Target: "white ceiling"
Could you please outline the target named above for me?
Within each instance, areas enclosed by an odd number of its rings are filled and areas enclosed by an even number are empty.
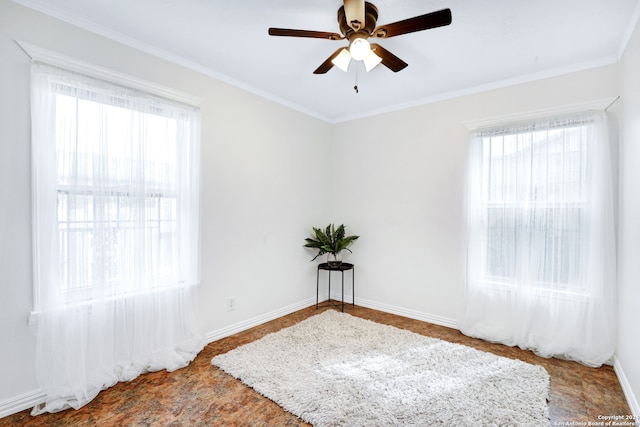
[[[378,26],[445,8],[451,8],[453,19],[450,26],[379,40],[381,45],[410,65],[396,74],[381,65],[367,73],[352,63],[347,74],[335,67],[324,75],[313,75],[313,71],[345,41],[268,36],[267,29],[273,27],[339,32],[336,14],[343,0],[108,0],[14,0],[20,3],[84,28],[181,64],[330,122],[338,122],[488,89],[617,62],[638,17],[640,0],[370,0],[379,10]],[[357,68],[359,93],[353,90]]]

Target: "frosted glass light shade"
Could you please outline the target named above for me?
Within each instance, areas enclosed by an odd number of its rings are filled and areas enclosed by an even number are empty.
[[[331,61],[332,63],[343,71],[346,72],[348,71],[348,67],[351,59],[351,55],[347,49],[346,48],[341,50],[339,54]]]
[[[372,51],[370,51],[370,52],[363,60],[365,67],[366,71],[368,72],[376,66],[382,61],[382,58],[381,58]]]
[[[351,44],[349,49],[352,58],[356,60],[363,60],[371,51],[370,46],[368,41],[362,38],[356,38]]]

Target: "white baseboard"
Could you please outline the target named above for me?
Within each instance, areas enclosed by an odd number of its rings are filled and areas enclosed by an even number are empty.
[[[636,417],[633,419],[640,419],[640,407],[637,400],[635,395],[620,363],[618,359],[614,357],[614,365],[613,363],[614,370],[618,378],[631,411],[633,416]]]
[[[206,342],[209,343],[265,323],[294,312],[316,304],[316,298],[310,298],[300,302],[254,317],[241,322],[236,323],[223,328],[208,332],[205,335]],[[319,301],[323,301],[322,295]],[[326,300],[326,294],[323,299]]]
[[[430,323],[455,329],[458,329],[457,320],[445,317],[408,309],[379,302],[355,297],[355,304],[361,306],[405,317]],[[339,292],[338,294],[332,292],[332,299],[341,301],[342,296]],[[345,304],[352,304],[352,298],[350,294],[345,296]]]
[[[236,323],[220,329],[208,332],[205,336],[207,342],[209,343],[246,330],[316,304],[315,298],[310,298],[300,302]],[[414,319],[447,327],[457,329],[457,320],[444,317],[381,303],[356,297],[355,303],[358,305],[409,318]],[[340,301],[342,297],[341,293],[332,293],[332,299]],[[326,293],[319,296],[319,302],[324,302],[329,298]],[[352,302],[351,295],[345,295],[345,304]]]
[[[362,299],[356,297],[356,305],[358,305],[401,316],[430,323],[455,329],[458,329],[457,320],[445,317],[422,312],[373,301]]]
[[[40,390],[35,390],[4,401],[0,402],[0,419],[7,416],[23,411],[23,410],[31,408],[44,402],[46,397],[44,393]]]

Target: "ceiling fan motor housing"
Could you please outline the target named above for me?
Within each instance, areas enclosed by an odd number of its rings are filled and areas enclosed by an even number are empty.
[[[378,10],[376,6],[368,2],[365,2],[365,23],[354,22],[350,25],[347,21],[347,19],[344,6],[341,6],[338,10],[337,16],[340,30],[350,42],[357,38],[362,38],[366,39],[371,36],[372,33],[375,28],[378,17]]]

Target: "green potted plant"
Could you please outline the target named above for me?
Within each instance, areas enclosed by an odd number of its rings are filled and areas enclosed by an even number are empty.
[[[304,247],[310,248],[319,250],[317,254],[311,261],[315,260],[320,255],[327,254],[327,261],[331,267],[337,267],[342,263],[341,254],[343,250],[351,251],[348,247],[360,236],[346,236],[345,227],[343,224],[336,228],[330,223],[324,230],[319,228],[312,227],[314,232],[314,238],[306,238]]]

